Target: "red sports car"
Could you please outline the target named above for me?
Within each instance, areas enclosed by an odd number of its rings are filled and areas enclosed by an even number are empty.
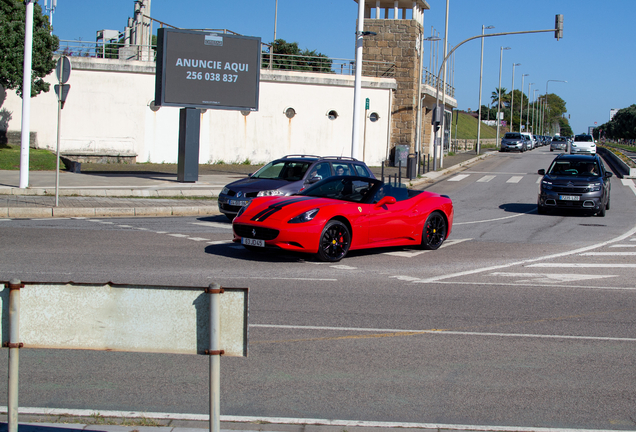
[[[234,241],[242,243],[249,250],[260,250],[269,247],[315,254],[323,261],[335,262],[340,260],[351,250],[370,248],[416,245],[433,250],[439,248],[451,232],[454,210],[450,197],[423,191],[417,191],[395,186],[370,178],[350,176],[338,176],[323,180],[297,194],[290,196],[257,198],[241,209],[233,222]]]

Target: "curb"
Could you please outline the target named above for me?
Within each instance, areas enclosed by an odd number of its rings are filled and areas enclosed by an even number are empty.
[[[25,207],[18,207],[0,208],[0,217],[5,218],[45,218],[92,217],[159,217],[182,216],[209,216],[221,214],[217,206],[182,206],[164,207],[122,207],[100,208],[89,208],[83,207],[73,208],[47,207],[43,208]]]

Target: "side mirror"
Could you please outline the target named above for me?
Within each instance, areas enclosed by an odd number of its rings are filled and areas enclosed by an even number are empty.
[[[613,176],[613,173],[608,171],[606,171],[605,174],[605,178],[609,178]]]
[[[307,180],[308,185],[309,184],[313,184],[323,179],[322,178],[322,177],[318,175],[316,175]]]
[[[385,196],[379,200],[375,205],[377,207],[382,207],[383,205],[390,204],[394,204],[397,202],[395,198],[391,196]]]
[[[538,174],[541,175],[545,175],[545,169],[540,169],[539,171],[538,169]]]

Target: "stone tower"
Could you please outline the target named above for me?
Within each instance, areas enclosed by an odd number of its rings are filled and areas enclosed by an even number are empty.
[[[374,32],[376,35],[365,36],[363,47],[363,58],[365,62],[381,62],[392,63],[396,66],[394,75],[397,82],[397,89],[394,95],[392,106],[392,118],[391,149],[397,145],[408,145],[411,153],[416,152],[416,130],[418,114],[418,102],[422,91],[421,78],[422,69],[421,64],[424,10],[431,9],[425,0],[366,0],[365,7],[364,31]]]

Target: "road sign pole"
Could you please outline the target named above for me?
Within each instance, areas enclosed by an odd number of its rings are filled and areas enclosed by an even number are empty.
[[[220,300],[219,295],[224,292],[219,284],[214,283],[209,286],[208,292],[209,302],[209,332],[210,336],[209,367],[209,377],[210,381],[209,402],[210,406],[209,419],[209,432],[220,432],[220,358],[223,351],[219,349],[220,333]]]

